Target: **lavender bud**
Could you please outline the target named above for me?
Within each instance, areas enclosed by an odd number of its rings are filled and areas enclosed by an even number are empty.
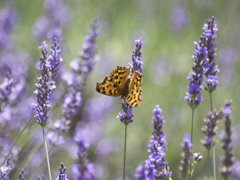
[[[60,170],[59,171],[59,175],[56,180],[68,180],[67,177],[66,172],[66,168],[65,168],[63,163],[61,163]]]
[[[230,100],[225,103],[225,106],[223,110],[224,117],[225,131],[221,136],[222,148],[224,150],[225,154],[224,159],[223,157],[222,162],[224,166],[221,170],[221,174],[225,177],[228,178],[232,173],[232,166],[234,163],[235,158],[233,153],[232,150],[233,148],[231,136],[232,132],[231,123],[230,112],[231,114],[231,108],[230,106],[232,101]]]
[[[190,163],[191,154],[192,148],[192,144],[190,139],[190,135],[189,134],[185,134],[183,138],[183,142],[182,147],[183,151],[181,155],[183,159],[181,160],[181,164],[180,168],[181,172],[181,179],[183,180],[187,178],[188,176],[188,171]]]

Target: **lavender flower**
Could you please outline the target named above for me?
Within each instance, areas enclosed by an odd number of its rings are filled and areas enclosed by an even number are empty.
[[[38,175],[38,180],[45,180],[45,176],[43,175],[39,176]]]
[[[21,173],[19,175],[18,180],[26,180],[26,175],[24,169],[22,169]]]
[[[65,168],[63,163],[61,163],[60,170],[59,171],[59,175],[56,180],[68,180],[67,177],[66,173],[64,172],[66,172],[66,168]]]
[[[180,5],[175,5],[172,9],[170,13],[171,13],[170,15],[171,29],[174,31],[179,31],[183,29],[185,26],[186,28],[189,22],[189,13],[188,9],[184,6]]]
[[[218,120],[222,118],[223,116],[223,114],[222,109],[218,114],[216,111],[216,109],[213,113],[209,112],[208,117],[207,119],[204,119],[205,126],[202,128],[202,132],[206,135],[205,141],[201,140],[202,144],[206,147],[207,150],[210,150],[215,144],[214,140],[213,142],[213,137],[218,133],[216,132]]]
[[[10,155],[5,162],[0,168],[0,179],[3,180],[11,180],[9,178],[9,174],[11,170],[12,170],[10,161],[12,157],[12,155]]]
[[[231,180],[239,180],[240,178],[240,162],[239,161],[235,161],[234,166],[233,164],[232,169]]]
[[[48,56],[47,48],[48,46],[45,41],[41,44],[43,45],[38,48],[42,50],[42,57],[40,57],[40,63],[39,65],[41,74],[38,78],[38,84],[36,84],[37,90],[33,93],[37,95],[36,96],[37,104],[34,105],[35,116],[33,117],[37,117],[37,122],[42,126],[46,126],[48,117],[49,117],[48,114],[47,114],[51,106],[50,104],[51,96],[53,92],[56,88],[55,83],[56,82],[52,80],[56,75],[58,69],[58,65],[60,61],[62,61],[61,57],[59,53],[60,53],[59,45],[57,43],[57,39],[55,39],[55,43],[52,47],[50,56]]]
[[[142,55],[140,51],[143,44],[144,43],[140,40],[142,39],[140,36],[139,40],[135,40],[136,44],[135,50],[133,50],[132,56],[133,68],[131,68],[132,70],[132,75],[135,70],[140,72],[141,74],[142,72],[142,66],[144,63],[142,61]],[[129,63],[130,67],[132,66]]]
[[[217,38],[216,34],[215,34],[218,29],[217,27],[217,23],[215,21],[215,17],[211,17],[213,18],[210,21],[209,19],[207,24],[204,24],[203,29],[205,32],[203,33],[203,37],[205,37],[205,39],[204,46],[207,47],[208,55],[209,62],[205,64],[205,69],[207,69],[206,73],[205,71],[205,76],[208,78],[207,83],[207,87],[205,87],[206,90],[210,92],[214,91],[219,83],[218,82],[216,74],[219,70],[217,64],[215,67],[215,60],[216,52],[215,54],[216,46],[217,45],[213,44],[215,39]]]
[[[193,153],[193,158],[195,162],[196,163],[200,161],[202,161],[200,160],[204,157],[199,153],[195,153],[197,152]]]
[[[55,36],[60,41],[63,39],[62,28],[66,27],[67,23],[70,22],[71,18],[71,9],[65,4],[63,0],[46,0],[44,4],[44,11],[42,15],[37,19],[33,27],[33,31],[32,31],[34,36],[37,41],[42,41],[46,36],[54,41]]]
[[[9,103],[9,97],[12,92],[12,88],[13,80],[11,76],[11,71],[12,70],[8,69],[8,73],[6,74],[6,78],[5,76],[3,83],[0,86],[0,113],[2,113],[5,106],[6,107]]]
[[[93,163],[89,163],[89,162],[86,157],[86,151],[89,146],[89,145],[83,138],[83,137],[79,131],[74,138],[74,140],[78,145],[78,159],[76,163],[72,165],[72,176],[74,180],[82,179],[87,180],[94,180],[94,176],[95,171]]]
[[[144,173],[145,169],[145,165],[146,164],[142,163],[138,165],[135,171],[135,172],[134,176],[136,180],[145,180],[145,174]]]
[[[80,54],[80,56],[81,60],[74,60],[70,62],[71,69],[72,71],[63,74],[62,78],[68,88],[67,92],[64,98],[63,108],[64,107],[63,115],[66,120],[71,119],[77,112],[78,107],[80,107],[81,103],[81,92],[87,80],[88,76],[94,68],[96,52],[96,38],[98,34],[98,30],[97,32],[98,26],[96,18],[91,25],[91,29],[88,34],[84,39],[85,40],[82,46],[84,52]]]
[[[131,77],[134,72],[134,71],[138,71],[142,73],[142,66],[143,64],[142,59],[142,55],[140,51],[143,44],[142,40],[141,42],[141,36],[139,40],[135,40],[136,44],[136,46],[134,50],[133,49],[132,58],[133,65],[132,66],[129,62],[130,70],[130,75]],[[119,112],[119,115],[116,117],[120,119],[120,121],[126,125],[127,125],[133,121],[132,116],[133,118],[132,111],[132,106],[128,105],[125,101],[121,103],[122,105],[122,112]]]
[[[189,106],[193,109],[197,108],[200,103],[203,99],[200,92],[203,88],[201,84],[205,82],[203,78],[203,74],[207,71],[206,66],[206,65],[209,61],[207,54],[208,56],[207,46],[206,48],[204,44],[205,42],[205,38],[204,33],[200,38],[200,39],[199,43],[195,42],[194,41],[195,48],[196,46],[194,54],[193,53],[192,58],[194,62],[194,67],[192,67],[192,70],[187,78],[190,81],[188,89],[188,92],[186,92],[186,97],[185,95],[184,100],[188,102]]]
[[[12,5],[13,4],[7,3],[0,12],[0,51],[4,49],[9,49],[9,47],[8,46],[12,43],[9,43],[10,34],[12,30],[16,23],[17,19],[17,13],[15,9]]]
[[[181,172],[181,179],[183,180],[187,179],[188,175],[188,171],[190,163],[191,154],[192,148],[192,144],[190,139],[191,139],[189,134],[185,134],[183,138],[183,142],[182,147],[183,151],[181,156],[182,156],[183,159],[181,160],[181,164],[180,168]]]
[[[126,103],[124,102],[120,103],[122,104],[122,113],[118,113],[120,114],[116,117],[119,118],[121,122],[127,125],[132,122],[133,122],[132,116],[133,118],[132,111],[132,106],[130,106]]]
[[[230,116],[231,112],[231,108],[230,106],[232,101],[230,100],[225,103],[225,106],[223,110],[223,114],[225,115],[224,124],[225,122],[225,132],[221,135],[222,149],[223,149],[225,153],[225,157],[223,158],[222,162],[224,166],[221,170],[221,174],[226,178],[230,176],[232,172],[232,166],[234,163],[234,155],[232,151],[233,148],[231,136],[232,132],[231,125],[231,120]]]
[[[169,168],[168,163],[164,160],[165,154],[166,149],[167,151],[166,145],[166,141],[165,136],[162,130],[163,124],[165,124],[165,122],[161,113],[162,111],[159,107],[159,105],[156,105],[154,111],[153,109],[154,114],[152,123],[154,127],[153,135],[151,136],[148,148],[149,157],[145,162],[144,169],[142,165],[139,165],[137,169],[136,168],[135,179],[139,180],[143,179],[143,173],[145,179],[154,180],[156,179],[171,178],[172,173]]]

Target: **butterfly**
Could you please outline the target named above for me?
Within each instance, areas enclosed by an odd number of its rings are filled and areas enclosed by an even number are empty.
[[[126,103],[131,106],[137,107],[142,101],[140,98],[142,91],[143,90],[139,87],[142,85],[142,79],[143,75],[140,72],[134,71],[132,77],[129,77],[130,72],[130,68],[122,67],[117,65],[117,69],[112,72],[111,75],[105,77],[105,78],[101,83],[97,83],[96,86],[96,91],[102,94],[116,97],[121,95],[121,99],[125,98]]]

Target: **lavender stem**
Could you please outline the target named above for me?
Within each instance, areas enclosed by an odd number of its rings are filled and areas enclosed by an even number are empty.
[[[216,170],[215,157],[215,146],[213,146],[213,166],[214,180],[216,180]],[[212,97],[212,92],[210,92],[210,97],[211,111],[213,113]],[[212,136],[212,140],[214,143],[214,139]]]
[[[193,129],[194,115],[194,110],[196,109],[192,109],[192,118],[191,131],[191,142],[193,145]],[[190,160],[190,172],[189,177],[190,175],[190,180],[192,179],[191,168],[192,170],[192,164]],[[190,159],[192,159],[192,154],[190,151],[191,156],[190,154]]]
[[[208,180],[209,180],[210,174],[210,150],[208,150]]]
[[[11,152],[14,146],[15,146],[22,135],[24,131],[32,119],[35,114],[35,112],[33,112],[32,115],[24,127],[20,133],[18,137],[12,146],[4,160],[1,164],[0,167],[4,164]]]
[[[125,180],[125,174],[126,160],[126,149],[127,135],[127,124],[125,124],[125,132],[124,145],[124,159],[123,172],[123,180]]]
[[[46,158],[46,156],[45,156],[40,163],[35,169],[33,173],[31,175],[29,179],[30,180],[31,180],[41,166],[45,160]],[[53,146],[51,146],[50,151],[49,149],[48,154],[50,154],[53,148]]]
[[[29,162],[29,161],[36,152],[41,146],[42,144],[42,140],[39,140],[34,146],[30,152],[29,152],[27,157],[25,158],[24,159],[24,160],[21,165],[20,165],[18,169],[20,170],[18,171],[14,174],[14,175],[12,179],[17,179],[17,178],[21,172],[22,170],[22,169],[26,168],[26,164],[30,163]]]
[[[51,172],[49,158],[47,146],[45,135],[44,126],[42,126],[43,133],[43,137],[45,148],[47,163],[49,176],[49,180],[52,180],[51,176]]]

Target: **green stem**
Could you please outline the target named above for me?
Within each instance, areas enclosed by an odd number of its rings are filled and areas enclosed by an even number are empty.
[[[1,164],[0,167],[3,165],[10,154],[14,146],[15,146],[22,135],[24,131],[28,125],[35,114],[35,112],[33,112],[32,115],[24,127],[20,133],[18,137],[12,146],[4,160]]]
[[[46,159],[46,156],[45,156],[40,163],[35,169],[33,173],[31,175],[29,179],[30,180],[31,180],[41,166]],[[53,146],[51,146],[50,150],[47,152],[50,154],[53,148]]]
[[[28,155],[24,160],[20,166],[18,167],[19,171],[17,171],[14,175],[12,179],[17,179],[19,175],[19,174],[22,170],[22,169],[26,167],[26,165],[30,160],[32,157],[40,147],[42,144],[42,140],[39,140],[28,154]]]
[[[191,142],[193,145],[193,130],[194,116],[194,109],[192,109],[192,117],[191,130]],[[191,151],[190,157],[191,161],[190,161],[190,175],[189,173],[190,180],[192,179],[192,172],[191,174],[192,168],[192,163],[191,162],[193,162],[192,159],[192,153]]]
[[[47,163],[49,176],[49,180],[52,180],[51,176],[51,172],[49,159],[47,145],[45,136],[44,127],[43,125],[42,127],[43,133],[43,137],[45,148]]]
[[[213,168],[214,180],[216,180],[216,169],[215,156],[215,146],[213,146]],[[211,111],[213,113],[212,97],[212,92],[210,92],[210,97]],[[212,138],[213,143],[214,142],[214,138]]]
[[[210,150],[208,150],[208,180],[209,180],[210,174]]]
[[[15,155],[14,159],[16,159],[28,143],[33,134],[33,133],[39,126],[39,124],[38,123],[34,123],[34,125],[29,128],[30,130],[29,132],[25,133],[25,135],[21,138],[20,142],[21,140],[20,145],[21,145],[20,149],[16,155]]]
[[[125,180],[125,174],[126,160],[126,149],[127,135],[127,126],[125,123],[125,132],[124,145],[124,158],[123,171],[123,180]]]

